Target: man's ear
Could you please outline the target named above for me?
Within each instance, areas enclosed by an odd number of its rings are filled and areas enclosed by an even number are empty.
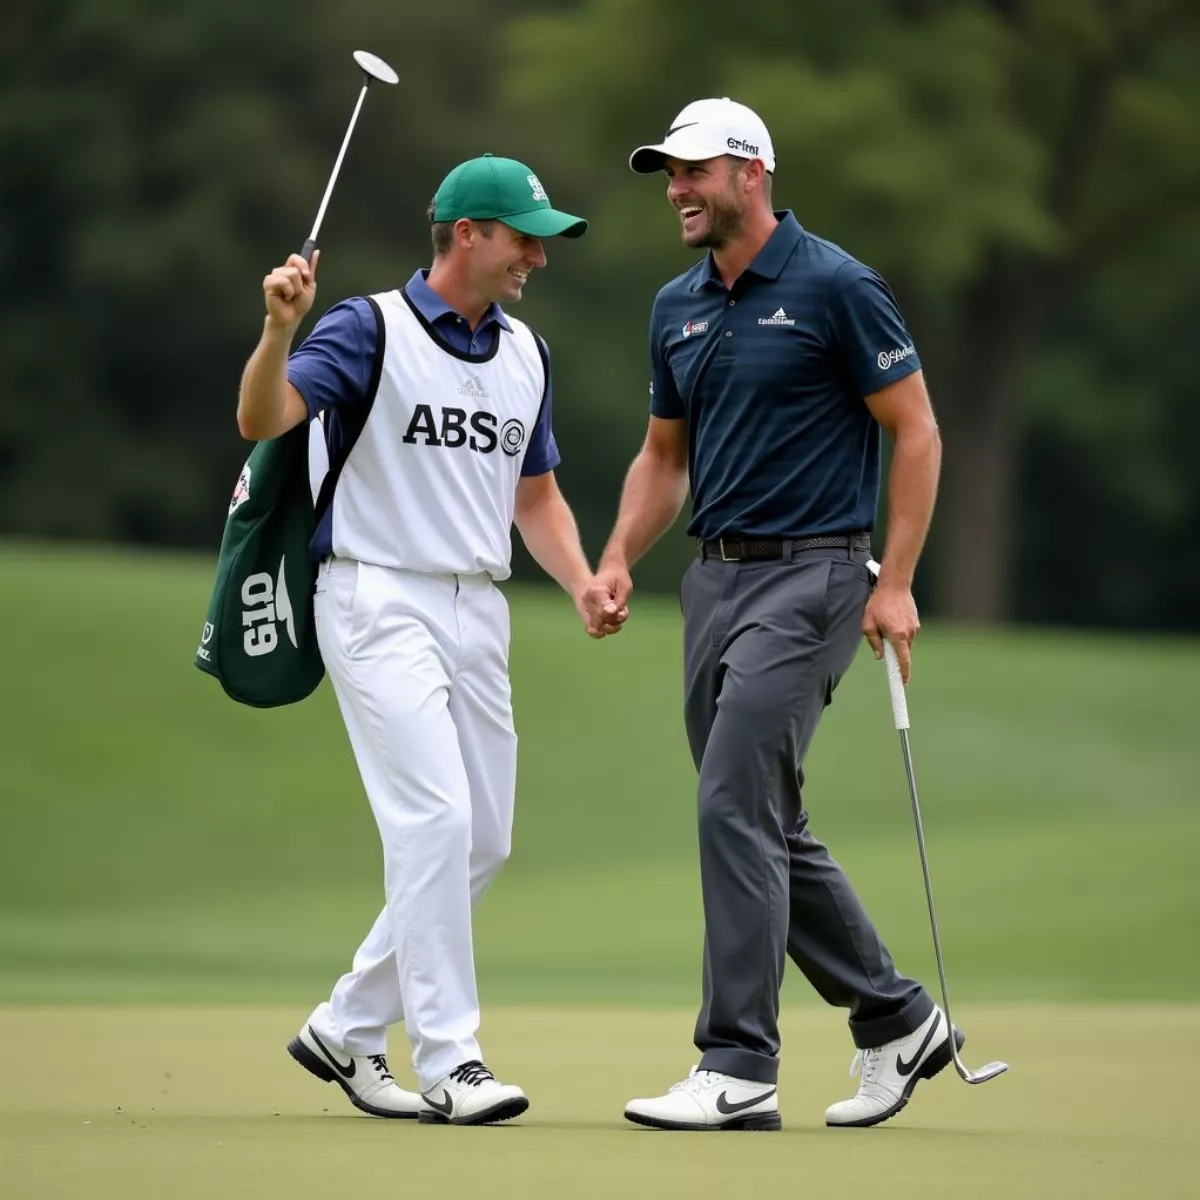
[[[766,171],[764,163],[759,159],[750,159],[747,163],[744,175],[744,179],[747,185],[746,190],[752,190],[753,185],[761,188]]]

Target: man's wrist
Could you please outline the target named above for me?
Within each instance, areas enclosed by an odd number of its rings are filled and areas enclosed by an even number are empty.
[[[574,600],[579,601],[586,592],[593,577],[591,570],[586,565],[571,572],[562,585],[567,593]]]
[[[299,325],[280,323],[268,314],[264,319],[263,336],[265,340],[269,340],[289,349]]]
[[[630,569],[629,557],[623,546],[610,544],[605,549],[600,558],[598,570],[616,570],[628,573]]]
[[[913,572],[903,570],[888,563],[885,559],[881,566],[877,584],[877,588],[911,591],[913,580]]]

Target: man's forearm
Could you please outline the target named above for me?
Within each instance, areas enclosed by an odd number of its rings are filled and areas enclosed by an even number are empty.
[[[286,365],[295,331],[277,325],[267,318],[259,343],[245,365],[240,387],[237,418],[239,430],[243,437],[258,440],[275,435],[283,421],[287,392]]]
[[[935,502],[941,458],[941,442],[936,425],[931,422],[899,433],[895,442],[888,482],[888,530],[880,577],[880,585],[896,585],[910,590],[918,560],[930,526]]]
[[[582,548],[578,528],[571,510],[562,495],[556,492],[535,507],[518,514],[515,522],[527,549],[538,565],[570,595],[576,596],[591,577],[591,569]]]
[[[633,461],[624,484],[617,520],[602,558],[602,563],[628,568],[633,566],[673,524],[686,501],[688,489],[688,472],[643,451]]]

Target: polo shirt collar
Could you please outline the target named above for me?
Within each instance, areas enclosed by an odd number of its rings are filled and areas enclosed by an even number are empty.
[[[761,278],[773,280],[778,278],[803,234],[803,229],[791,210],[775,211],[778,224],[767,241],[745,270]],[[713,287],[724,289],[711,249],[705,258],[705,268],[697,282],[690,288],[694,292]]]
[[[410,299],[430,324],[449,317],[456,318],[462,317],[428,283],[429,268],[423,268],[416,271],[405,286],[405,290]],[[485,328],[490,322],[494,322],[507,332],[512,333],[512,328],[498,304],[493,302],[485,312],[477,327],[477,331]]]

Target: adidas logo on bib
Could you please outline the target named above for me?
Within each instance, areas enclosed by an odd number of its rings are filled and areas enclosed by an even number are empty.
[[[478,399],[484,399],[488,398],[488,393],[486,388],[477,375],[471,377],[457,389],[458,394],[468,397]]]

